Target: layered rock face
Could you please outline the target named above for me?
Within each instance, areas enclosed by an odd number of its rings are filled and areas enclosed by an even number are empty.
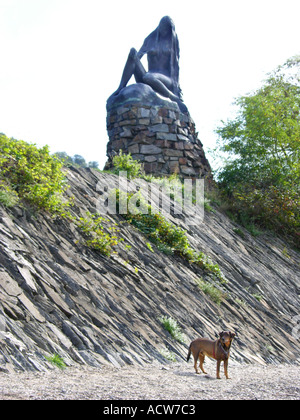
[[[106,165],[106,169],[111,169],[113,156],[121,150],[126,154],[130,152],[133,158],[142,162],[146,173],[161,176],[165,176],[176,173],[182,178],[201,178],[212,179],[211,168],[209,163],[205,156],[203,145],[198,138],[194,122],[188,113],[181,113],[176,103],[160,99],[157,104],[157,95],[153,93],[156,102],[143,99],[139,103],[135,97],[123,102],[119,97],[117,103],[108,106],[107,121],[107,129],[109,137],[107,148],[107,155],[109,159]],[[131,86],[123,90],[127,92],[134,88]],[[127,97],[124,92],[122,97]]]
[[[147,363],[169,363],[165,356],[167,350],[173,353],[178,361],[185,361],[190,341],[200,336],[215,337],[222,329],[236,332],[231,355],[236,362],[262,363],[293,363],[299,358],[299,345],[295,326],[300,305],[299,254],[282,241],[271,236],[253,237],[218,211],[206,212],[203,223],[196,226],[186,225],[183,216],[170,216],[170,220],[176,225],[186,229],[189,240],[193,247],[211,257],[214,263],[218,263],[227,279],[225,284],[216,283],[198,266],[190,264],[178,256],[165,254],[154,245],[150,246],[147,237],[119,216],[104,216],[116,223],[119,244],[111,257],[106,257],[84,245],[81,234],[75,225],[64,219],[53,220],[48,214],[35,214],[25,208],[4,209],[0,206],[0,371],[21,370],[43,370],[52,368],[44,356],[59,354],[68,366],[85,364],[98,367],[108,363],[119,367],[126,364],[143,365]],[[73,211],[80,215],[96,211],[98,200],[106,194],[107,188],[119,188],[119,177],[90,170],[71,170],[67,174],[70,195],[74,195]],[[172,317],[177,322],[186,338],[186,343],[180,344],[164,329],[160,320],[162,316]],[[209,293],[199,288],[198,279],[222,291],[221,304],[217,304]],[[129,182],[129,191],[135,190],[135,185]]]

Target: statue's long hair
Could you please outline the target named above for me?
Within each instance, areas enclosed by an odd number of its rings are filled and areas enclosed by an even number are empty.
[[[178,37],[175,30],[175,26],[173,20],[168,16],[166,16],[161,19],[159,26],[146,38],[142,47],[138,54],[142,56],[155,47],[159,51],[161,43],[160,40],[160,33],[159,28],[161,24],[167,23],[170,27],[171,45],[171,49],[170,76],[172,80],[173,84],[173,93],[181,98],[182,94],[179,82],[179,59],[180,53]]]

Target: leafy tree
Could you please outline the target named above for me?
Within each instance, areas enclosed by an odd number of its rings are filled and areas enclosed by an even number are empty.
[[[76,154],[73,158],[73,162],[77,165],[81,167],[87,167],[87,165],[85,160],[81,155]]]
[[[88,163],[88,167],[90,168],[97,169],[99,168],[99,163],[96,161],[92,161]]]
[[[92,161],[87,164],[85,160],[82,156],[77,154],[73,157],[69,156],[66,152],[57,152],[53,155],[55,156],[60,160],[63,162],[64,166],[68,167],[70,166],[74,166],[86,168],[87,167],[95,169],[99,169],[99,163],[96,161]]]
[[[63,162],[64,166],[72,166],[74,162],[73,163],[73,158],[70,156],[65,152],[57,152],[53,155],[55,156],[60,160]]]
[[[265,227],[271,227],[282,232],[292,234],[297,243],[300,237],[299,207],[300,201],[299,193],[300,175],[300,56],[295,56],[270,74],[262,87],[252,94],[238,98],[235,102],[239,109],[236,119],[225,122],[217,131],[220,137],[219,144],[219,151],[228,154],[224,167],[218,172],[218,177],[223,188],[233,200],[233,209],[240,218],[245,216]]]

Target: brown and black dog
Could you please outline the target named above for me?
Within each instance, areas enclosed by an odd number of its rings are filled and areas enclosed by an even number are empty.
[[[197,374],[199,373],[197,366],[198,357],[200,362],[199,366],[203,373],[206,374],[203,367],[205,356],[207,356],[216,360],[217,360],[217,379],[221,379],[220,376],[220,369],[221,361],[225,362],[224,363],[224,370],[226,379],[229,379],[228,374],[228,361],[230,354],[230,349],[235,333],[228,331],[223,331],[219,334],[219,338],[215,341],[205,338],[200,338],[193,341],[190,345],[187,360],[189,361],[192,352],[194,359],[194,367]]]

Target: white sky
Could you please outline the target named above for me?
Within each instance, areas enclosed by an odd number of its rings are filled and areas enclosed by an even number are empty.
[[[40,146],[49,144],[51,152],[66,151],[69,155],[80,154],[88,161],[97,160],[102,168],[106,160],[106,146],[108,139],[106,131],[106,100],[118,86],[127,56],[131,47],[139,49],[147,35],[155,29],[163,16],[168,15],[173,19],[179,39],[181,52],[180,69],[180,80],[184,98],[206,150],[215,145],[216,135],[213,130],[224,120],[233,116],[232,102],[237,96],[246,94],[259,87],[266,74],[290,57],[300,53],[300,0],[139,0],[0,0],[0,131],[8,136],[34,143]]]

